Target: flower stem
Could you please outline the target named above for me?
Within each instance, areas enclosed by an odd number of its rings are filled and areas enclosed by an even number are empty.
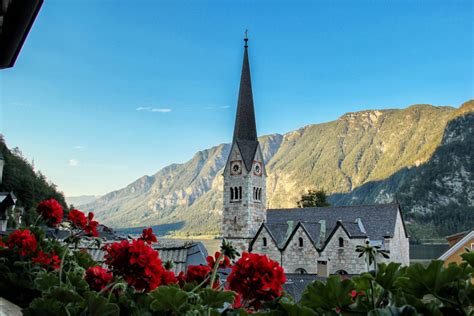
[[[217,273],[221,259],[222,260],[224,256],[223,252],[222,254],[221,252],[218,258],[217,258],[212,271],[211,278],[210,287],[212,288],[214,284],[217,274]]]

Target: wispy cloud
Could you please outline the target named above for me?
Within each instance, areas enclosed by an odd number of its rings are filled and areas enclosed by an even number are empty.
[[[11,105],[15,107],[30,107],[30,104],[22,102],[11,102]]]
[[[85,150],[85,147],[80,145],[76,145],[75,147],[74,145],[74,149],[81,151]]]
[[[228,105],[223,105],[221,106],[205,106],[204,109],[207,110],[225,109],[227,109],[231,107]]]
[[[162,108],[144,107],[138,107],[137,106],[136,111],[156,112],[157,113],[168,113],[172,111],[172,109],[168,108]]]
[[[77,167],[79,165],[79,161],[75,159],[73,159],[73,158],[69,160],[69,166],[73,167]]]

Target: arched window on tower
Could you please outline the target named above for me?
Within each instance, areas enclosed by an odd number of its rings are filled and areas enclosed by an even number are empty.
[[[232,186],[230,189],[230,200],[234,200],[234,190]]]
[[[253,187],[253,199],[256,200],[257,200],[257,188],[255,187]]]
[[[344,247],[344,239],[341,237],[339,237],[339,246],[340,248]]]
[[[262,239],[263,247],[267,247],[267,241],[266,237],[263,237]]]
[[[303,238],[301,237],[298,238],[298,243],[299,247],[303,247],[304,243],[303,242]]]
[[[239,187],[239,200],[243,199],[242,198],[242,187]]]
[[[261,193],[262,189],[260,187],[257,192],[257,200],[260,201],[261,201]]]

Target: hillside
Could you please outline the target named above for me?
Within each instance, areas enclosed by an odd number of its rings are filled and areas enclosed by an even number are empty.
[[[36,172],[33,167],[23,156],[18,147],[11,150],[8,148],[2,135],[0,135],[0,152],[5,160],[5,164],[3,172],[3,181],[0,185],[0,191],[5,192],[13,192],[17,198],[17,207],[23,207],[26,212],[24,218],[27,224],[35,220],[37,216],[35,209],[37,204],[44,199],[55,198],[64,207],[68,206],[62,193],[58,191],[55,185],[47,181],[46,177],[39,172]]]
[[[269,135],[260,138],[268,172],[267,192],[270,208],[295,206],[296,201],[307,188],[313,187],[322,188],[332,195],[330,200],[335,204],[354,204],[387,202],[397,198],[413,221],[414,232],[418,235],[439,235],[456,228],[442,229],[434,214],[441,212],[435,200],[451,200],[452,190],[436,191],[436,198],[427,199],[433,195],[437,181],[426,181],[423,186],[416,182],[427,167],[434,174],[443,169],[445,174],[463,174],[459,180],[463,188],[457,199],[458,207],[472,208],[472,199],[467,196],[474,191],[472,177],[472,151],[460,152],[458,147],[467,148],[472,130],[466,127],[474,110],[474,101],[469,101],[458,109],[450,107],[437,107],[429,105],[414,105],[402,110],[369,110],[346,114],[331,122],[307,126],[284,135]],[[116,227],[123,227],[179,223],[180,233],[203,234],[218,233],[221,211],[222,170],[230,148],[229,143],[198,152],[189,162],[167,166],[152,176],[144,176],[125,188],[107,194],[84,207],[95,211],[101,221]],[[466,161],[468,165],[453,163],[436,163],[452,153],[460,161]],[[443,149],[453,143],[448,135],[456,135],[457,150]],[[430,232],[417,231],[417,223],[428,223]],[[416,194],[420,199],[411,199]]]

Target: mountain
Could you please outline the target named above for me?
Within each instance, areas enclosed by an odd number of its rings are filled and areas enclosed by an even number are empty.
[[[369,110],[345,114],[337,120],[321,124],[310,125],[283,135],[276,134],[263,136],[260,140],[268,171],[267,190],[269,208],[294,207],[301,194],[309,188],[314,187],[326,190],[331,195],[330,200],[333,204],[369,204],[386,202],[398,199],[407,215],[417,236],[438,235],[457,230],[456,226],[444,230],[436,216],[443,212],[441,208],[455,205],[460,214],[464,214],[473,206],[472,195],[473,190],[472,153],[471,142],[473,129],[469,127],[474,111],[474,101],[468,101],[459,108],[434,106],[424,104],[411,106],[405,109]],[[229,143],[221,145],[196,153],[192,159],[183,164],[174,164],[162,169],[152,176],[143,176],[125,188],[106,194],[83,208],[95,211],[100,220],[114,227],[127,227],[179,223],[179,234],[218,234],[220,226],[222,202],[222,172],[230,147]],[[429,173],[433,178],[426,179],[425,173]],[[423,231],[422,227],[429,227],[429,231]]]
[[[74,206],[78,205],[82,205],[86,204],[91,203],[99,197],[101,196],[91,195],[81,195],[79,196],[72,196],[66,197],[66,201],[68,205],[74,205]]]

